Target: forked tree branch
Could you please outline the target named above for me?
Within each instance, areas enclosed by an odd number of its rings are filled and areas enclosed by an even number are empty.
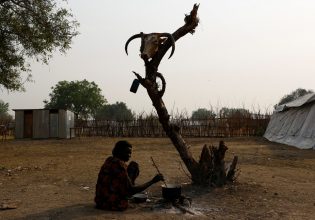
[[[219,147],[220,148],[213,147],[209,148],[205,145],[202,151],[199,162],[195,160],[186,143],[180,133],[180,129],[177,125],[170,122],[170,116],[162,98],[165,91],[166,82],[162,74],[158,72],[158,67],[162,59],[168,50],[172,45],[172,39],[167,39],[159,48],[156,54],[150,59],[152,60],[144,59],[145,65],[145,78],[141,77],[138,73],[134,72],[134,73],[143,87],[145,87],[154,107],[158,113],[159,120],[162,125],[164,130],[177,150],[181,158],[191,175],[191,178],[194,183],[203,184],[208,184],[218,186],[222,186],[227,180],[224,160],[225,152],[227,148],[222,140]],[[197,16],[199,5],[195,4],[190,14],[185,16],[185,24],[174,32],[172,35],[175,41],[189,33],[193,34],[199,22],[199,18]],[[233,162],[227,178],[233,180],[237,161],[237,158],[234,158]],[[160,90],[157,82],[157,78],[160,78],[162,82],[162,89]]]
[[[199,9],[199,4],[194,4],[193,8],[189,15],[185,15],[184,19],[185,23],[183,26],[178,29],[172,34],[175,41],[175,42],[182,37],[189,33],[193,34],[195,32],[195,28],[197,27],[199,23],[199,18],[197,17],[198,7]],[[150,65],[155,66],[153,67],[158,67],[162,59],[168,50],[172,45],[172,43],[170,39],[168,39],[158,51],[156,55],[155,55],[150,63]]]
[[[179,126],[170,123],[170,116],[166,107],[163,101],[162,97],[163,93],[164,95],[166,82],[160,73],[158,73],[158,67],[162,59],[168,50],[172,45],[171,39],[167,39],[161,46],[157,52],[150,61],[145,59],[145,78],[143,78],[138,74],[134,72],[139,81],[140,81],[141,85],[145,87],[149,96],[152,101],[152,103],[156,110],[159,118],[159,120],[162,125],[164,130],[172,142],[179,153],[181,158],[194,179],[193,175],[197,172],[198,166],[198,162],[193,158],[192,154],[187,147],[186,143],[179,132]],[[172,34],[175,41],[179,39],[189,33],[194,33],[196,27],[198,26],[199,20],[197,13],[199,5],[195,4],[190,14],[185,16],[185,24],[177,30]],[[156,81],[157,77],[161,79],[163,86],[161,91],[159,91],[157,82]]]

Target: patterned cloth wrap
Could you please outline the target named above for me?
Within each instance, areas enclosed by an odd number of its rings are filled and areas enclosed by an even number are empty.
[[[133,173],[132,180],[128,177],[127,166],[125,162],[115,157],[110,156],[106,160],[102,166],[98,175],[98,181],[97,179],[95,198],[96,208],[108,210],[121,211],[128,209],[128,199],[131,195],[131,190],[132,184],[135,178]],[[130,167],[137,166],[137,169],[139,165],[135,162],[131,162],[129,165],[134,164]],[[139,174],[139,169],[135,170],[137,171],[136,178]],[[129,172],[134,169],[129,168]]]

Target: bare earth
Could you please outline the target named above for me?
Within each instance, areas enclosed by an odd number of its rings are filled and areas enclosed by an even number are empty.
[[[108,138],[79,138],[71,140],[29,140],[0,142],[0,219],[127,219],[315,219],[315,150],[301,150],[283,145],[271,143],[261,138],[242,138],[224,139],[229,148],[226,161],[230,161],[234,154],[239,156],[239,175],[235,184],[220,188],[203,188],[191,185],[189,179],[180,165],[181,161],[175,149],[168,139],[148,138],[125,138],[134,145],[132,159],[140,164],[141,173],[137,183],[142,183],[153,177],[157,173],[150,160],[151,155],[169,183],[183,183],[183,194],[193,199],[191,210],[196,214],[184,214],[175,208],[169,209],[152,209],[155,203],[154,198],[161,198],[160,184],[156,184],[147,190],[151,201],[141,204],[131,204],[131,208],[124,212],[112,212],[93,209],[94,190],[98,172],[105,158],[110,155],[114,143],[120,139]],[[198,159],[203,144],[217,145],[220,139],[199,139],[185,139],[194,155]],[[4,209],[10,207],[15,209]]]

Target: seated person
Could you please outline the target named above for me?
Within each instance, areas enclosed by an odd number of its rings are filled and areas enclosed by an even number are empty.
[[[96,208],[101,209],[122,211],[128,209],[128,197],[132,196],[133,194],[141,192],[146,189],[153,184],[163,180],[163,176],[159,174],[157,175],[151,180],[141,185],[135,186],[135,180],[139,174],[139,167],[137,163],[132,161],[127,168],[126,162],[130,160],[132,149],[132,145],[126,141],[118,141],[112,151],[112,155],[106,159],[99,172],[96,187],[95,198]]]

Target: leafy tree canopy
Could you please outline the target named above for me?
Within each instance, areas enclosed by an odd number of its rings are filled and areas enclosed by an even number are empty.
[[[208,110],[204,108],[201,108],[197,109],[198,110],[192,112],[192,114],[191,119],[194,120],[203,120],[208,119],[215,118],[216,114],[211,110]]]
[[[44,100],[45,108],[57,108],[68,109],[78,114],[79,117],[83,119],[87,119],[91,117],[94,118],[97,112],[107,101],[101,93],[101,89],[93,82],[89,82],[86,80],[81,81],[70,81],[72,82],[65,81],[61,81],[57,83],[55,87],[51,87],[52,91],[49,95],[50,97],[50,101]]]
[[[295,90],[291,92],[291,93],[284,96],[280,99],[279,103],[274,106],[275,108],[279,105],[281,105],[292,101],[300,97],[310,93],[311,93],[315,92],[311,90],[307,90],[300,88],[299,88]]]
[[[117,102],[114,104],[105,105],[97,112],[96,117],[97,120],[108,120],[119,121],[134,120],[134,115],[124,102]]]
[[[242,108],[230,108],[224,107],[220,110],[219,114],[221,118],[247,118],[251,117],[251,114],[249,110]]]
[[[74,19],[72,14],[66,9],[58,6],[57,2],[61,3],[63,1],[51,0],[0,0],[0,86],[10,91],[24,91],[23,81],[31,81],[30,66],[27,60],[29,58],[39,60],[47,64],[53,52],[57,49],[62,53],[69,49],[73,38],[79,33],[76,30],[78,26],[78,22]],[[21,76],[22,73],[26,73],[26,77]]]

